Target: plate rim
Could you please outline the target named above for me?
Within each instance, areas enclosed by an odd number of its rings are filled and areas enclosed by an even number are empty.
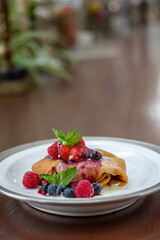
[[[24,194],[18,193],[15,192],[7,189],[0,185],[0,195],[2,192],[2,194],[15,199],[27,202],[54,204],[55,205],[71,205],[69,204],[76,205],[82,205],[89,204],[93,205],[98,203],[102,204],[119,202],[120,201],[125,201],[133,199],[138,199],[144,197],[153,193],[159,190],[160,190],[160,183],[158,183],[142,190],[136,191],[132,193],[125,194],[118,196],[112,196],[108,197],[108,196],[101,198],[69,199],[58,199],[58,201],[57,202],[57,198],[53,199],[48,199],[40,198],[32,196],[28,196]],[[123,138],[107,137],[91,136],[87,136],[82,138],[89,140],[102,140],[129,143],[147,148],[160,154],[160,146],[145,142],[131,139]],[[21,151],[26,150],[29,148],[38,146],[44,144],[48,144],[57,139],[53,138],[55,139],[51,139],[36,141],[20,145],[6,150],[0,153],[0,162],[1,162],[7,157],[15,153],[17,153]]]

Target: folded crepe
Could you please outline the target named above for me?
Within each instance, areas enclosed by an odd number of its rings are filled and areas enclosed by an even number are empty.
[[[54,160],[46,156],[46,157],[40,160],[34,164],[33,163],[32,170],[35,173],[42,174],[46,174],[53,175],[53,174],[58,172],[58,168],[60,163],[64,161],[59,159],[58,160]]]
[[[47,158],[45,158],[35,163],[32,167],[32,171],[39,174],[48,174],[53,175],[51,174],[56,173],[66,169],[68,167],[72,167],[76,166],[77,168],[77,172],[74,178],[74,180],[78,180],[78,181],[86,179],[90,181],[91,182],[96,182],[100,183],[102,187],[107,186],[117,185],[120,186],[126,185],[128,181],[128,178],[126,172],[126,167],[125,160],[116,156],[111,153],[98,149],[94,149],[102,154],[102,159],[100,160],[95,160],[87,159],[76,161],[77,162],[68,163],[62,160],[58,159],[59,160],[54,160]]]
[[[127,184],[128,180],[128,178],[126,172],[126,164],[124,159],[118,157],[113,154],[100,149],[96,149],[96,151],[99,151],[102,155],[103,156],[102,165],[100,168],[97,178],[96,182],[100,183],[102,187],[107,185],[109,186],[114,185],[123,186]]]

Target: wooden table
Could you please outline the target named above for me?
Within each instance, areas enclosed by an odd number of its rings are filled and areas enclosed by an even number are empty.
[[[112,45],[116,50],[116,56],[88,61],[83,61],[77,64],[73,71],[75,78],[75,83],[70,85],[57,79],[45,79],[45,83],[43,88],[35,90],[25,95],[12,98],[6,97],[0,99],[0,149],[1,151],[17,145],[39,140],[53,138],[52,127],[63,130],[66,133],[76,128],[78,129],[78,133],[84,136],[102,136],[126,138],[144,141],[159,145],[160,141],[160,116],[159,112],[160,106],[160,88],[159,63],[160,58],[159,35],[159,31],[155,26],[144,30],[131,31],[129,35],[115,37],[112,41]],[[121,211],[106,215],[95,217],[85,217],[77,218],[58,216],[41,212],[32,208],[25,203],[0,195],[0,239],[11,240],[22,240],[78,239],[83,240],[106,239],[141,240],[139,239],[154,240],[160,239],[160,191],[140,200],[133,205]],[[106,44],[106,48],[111,45]]]

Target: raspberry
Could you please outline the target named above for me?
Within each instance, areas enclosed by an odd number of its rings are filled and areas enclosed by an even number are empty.
[[[31,172],[33,171],[29,171],[24,174],[22,182],[25,187],[28,188],[36,188],[40,183],[40,178],[38,174],[36,173]]]
[[[85,147],[85,141],[82,139],[77,143],[74,145],[84,145]]]
[[[59,151],[59,141],[55,141],[51,146],[49,146],[47,150],[49,155],[54,159],[58,159]]]
[[[85,142],[82,138],[78,143],[79,144],[84,145],[85,147]]]
[[[71,147],[66,145],[61,145],[60,150],[60,155],[63,160],[68,161],[68,159],[70,155],[70,151]]]
[[[84,180],[80,181],[77,185],[75,189],[75,194],[77,198],[84,198],[93,197],[94,193],[94,189],[91,183],[87,180]]]
[[[86,146],[79,144],[81,145],[74,145],[71,149],[70,154],[72,157],[72,159],[76,161],[80,159],[84,158],[87,152],[90,152],[89,148],[86,147]]]
[[[78,180],[72,180],[69,184],[69,186],[70,188],[75,189],[77,185],[79,182]]]

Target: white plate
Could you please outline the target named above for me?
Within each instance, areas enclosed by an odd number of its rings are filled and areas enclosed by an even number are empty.
[[[69,216],[84,216],[99,215],[116,211],[127,207],[139,199],[160,189],[160,153],[160,147],[146,143],[131,140],[101,137],[85,137],[86,145],[90,148],[100,148],[110,152],[120,157],[125,159],[127,168],[128,183],[125,187],[109,188],[106,195],[97,196],[92,198],[73,198],[73,199],[61,197],[48,197],[38,194],[36,189],[26,189],[22,184],[22,179],[25,172],[31,170],[31,166],[37,161],[43,158],[47,153],[47,148],[55,139],[27,144],[8,150],[0,154],[0,192],[10,197],[27,202],[30,205],[40,210],[51,213]]]

